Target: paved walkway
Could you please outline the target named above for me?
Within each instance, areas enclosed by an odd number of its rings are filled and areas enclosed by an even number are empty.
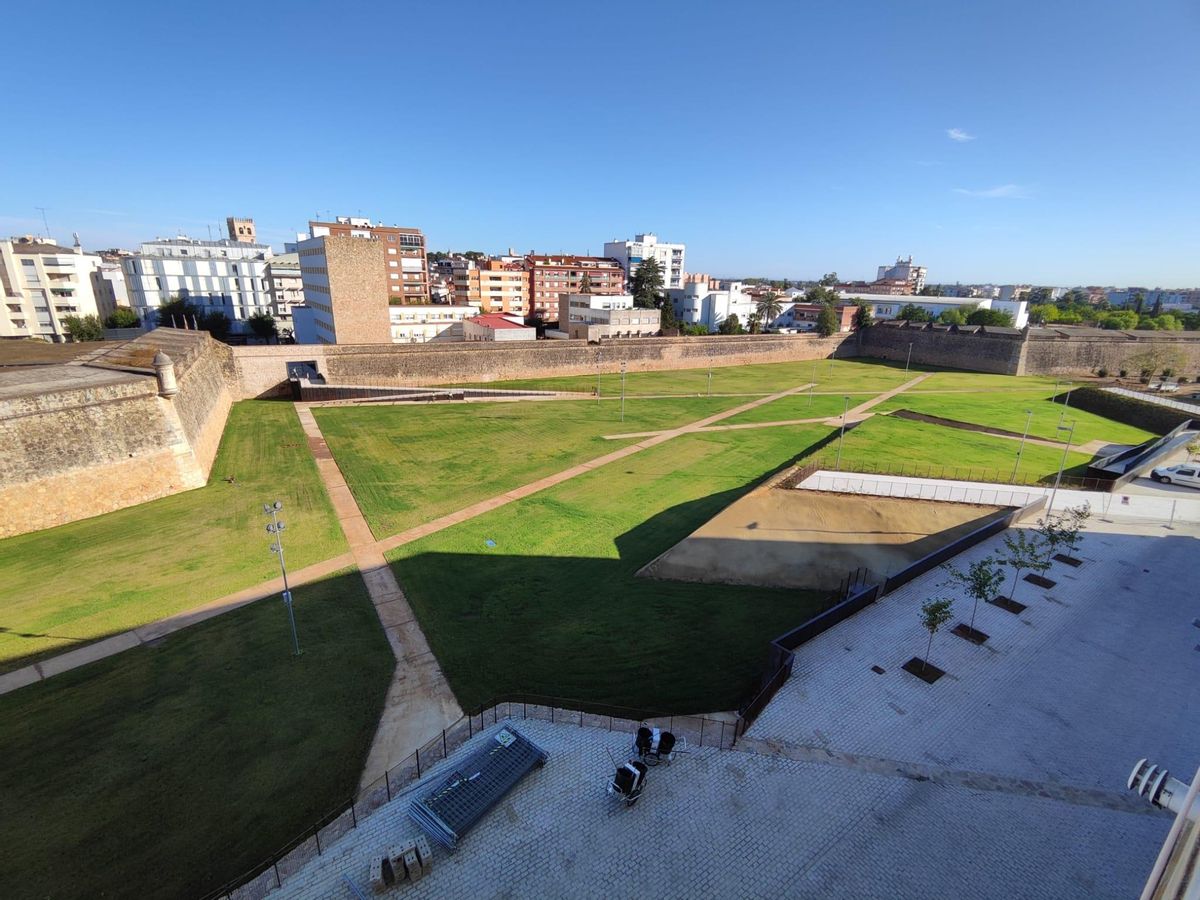
[[[297,405],[296,411],[337,517],[397,661],[377,730],[362,775],[361,786],[380,778],[393,761],[401,759],[433,734],[451,724],[463,714],[394,575],[357,504],[308,406]]]
[[[875,414],[869,412],[872,408],[913,387],[932,377],[933,373],[923,373],[915,378],[875,396],[871,399],[848,410],[843,418],[841,415],[827,418],[825,423],[839,426],[844,422],[853,423],[862,421]]]

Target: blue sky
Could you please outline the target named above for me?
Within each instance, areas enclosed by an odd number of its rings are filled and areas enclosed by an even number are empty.
[[[60,240],[79,230],[87,247],[123,245],[179,231],[203,238],[230,214],[254,216],[264,237],[277,245],[326,210],[423,228],[432,248],[600,252],[604,240],[648,230],[688,244],[688,270],[718,274],[871,278],[877,265],[911,252],[936,281],[1200,285],[1200,13],[1194,2],[1064,2],[616,3],[410,3],[54,3],[52,18],[31,10],[0,64],[9,92],[0,170],[0,234],[41,230],[41,206]]]

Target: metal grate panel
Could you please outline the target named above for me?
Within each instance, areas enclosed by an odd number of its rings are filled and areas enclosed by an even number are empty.
[[[530,771],[545,764],[549,754],[520,734],[510,723],[505,723],[484,741],[484,745],[465,760],[431,792],[409,804],[409,815],[432,839],[453,850],[457,847],[458,840],[496,804]]]

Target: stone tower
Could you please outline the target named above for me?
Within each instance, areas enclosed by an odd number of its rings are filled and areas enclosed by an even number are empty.
[[[230,240],[245,243],[256,243],[256,236],[254,220],[250,218],[227,217],[227,229]]]

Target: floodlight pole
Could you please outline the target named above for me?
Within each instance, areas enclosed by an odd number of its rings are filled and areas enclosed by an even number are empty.
[[[1056,494],[1060,483],[1066,460],[1073,438],[1073,434],[1076,423],[1074,419],[1069,427],[1060,425],[1057,430],[1063,430],[1068,431],[1068,439],[1063,452],[1048,506],[1046,512],[1048,517],[1052,514],[1054,502],[1056,498]]]
[[[597,350],[597,383],[596,394],[597,402],[599,405],[601,398],[601,354],[599,350]]]
[[[708,359],[707,382],[707,396],[711,398],[712,369],[712,356],[710,352]]]
[[[626,362],[622,360],[621,367],[621,422],[624,423],[625,395],[625,386]]]
[[[1032,418],[1033,410],[1026,410],[1027,418],[1016,458],[1012,477],[1009,483],[1015,483],[1017,478],[1019,467]]]
[[[842,451],[842,446],[844,439],[844,435],[846,423],[846,419],[848,412],[849,396],[844,396],[844,409],[839,437],[837,455],[835,465],[835,470],[840,472],[840,462]]]
[[[284,587],[282,596],[287,610],[293,639],[294,655],[299,656],[301,652],[298,642],[298,637],[294,617],[292,597],[288,583],[282,536],[286,524],[278,520],[278,513],[282,508],[281,500],[270,504],[264,504],[264,511],[270,514],[272,518],[272,523],[266,526],[268,532],[275,537],[275,543],[269,549],[278,555]]]
[[[1060,414],[1059,426],[1062,426],[1066,411],[1068,411],[1069,407],[1070,394],[1073,387],[1069,381],[1067,384],[1067,391],[1064,400],[1063,409]]]

